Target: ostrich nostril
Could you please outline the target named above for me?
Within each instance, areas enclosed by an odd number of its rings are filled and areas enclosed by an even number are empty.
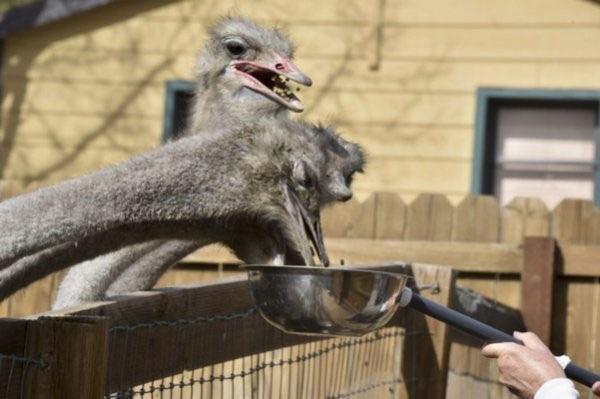
[[[276,69],[279,70],[284,70],[285,68],[285,66],[281,63],[277,63],[275,66]]]
[[[340,198],[340,201],[345,202],[351,199],[353,195],[351,192],[350,193],[342,195]]]

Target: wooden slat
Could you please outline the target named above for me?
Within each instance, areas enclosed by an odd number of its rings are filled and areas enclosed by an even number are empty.
[[[441,241],[437,242],[421,241],[362,240],[356,239],[333,239],[325,240],[331,259],[345,259],[347,264],[387,263],[395,261],[418,262],[450,265],[460,271],[466,271],[492,273],[520,273],[522,263],[522,254],[517,245],[503,244],[468,243]]]
[[[330,207],[325,209],[322,216],[322,220],[324,235],[332,237],[359,238],[374,238],[375,234],[375,212],[376,198],[374,194],[362,201],[355,198],[347,202]]]
[[[500,224],[500,210],[496,199],[489,196],[468,196],[457,206],[454,212],[454,222],[452,236],[453,241],[460,242],[483,242],[489,244],[499,242]],[[461,374],[449,380],[448,391],[468,391],[472,386],[477,386],[480,394],[489,390],[491,386],[483,381],[492,379],[491,362],[481,356],[479,347],[473,347],[471,343],[453,342],[451,347],[450,368]],[[503,283],[499,282],[499,273],[494,278],[482,280],[470,275],[465,277],[458,282],[485,294],[495,301],[497,293]],[[474,377],[474,383],[469,377]],[[521,262],[517,266],[521,268]]]
[[[576,244],[572,245],[559,243],[559,247],[561,260],[559,267],[558,273],[562,275],[575,276],[600,276],[600,246],[580,245]]]
[[[540,199],[518,197],[514,199],[502,209],[501,242],[511,242],[518,243],[522,242],[525,236],[546,236],[550,234],[551,214],[544,203]]]
[[[597,281],[577,278],[559,279],[557,285],[558,306],[555,310],[555,322],[553,326],[553,336],[558,338],[554,348],[560,353],[567,353],[573,362],[585,368],[595,370],[598,365],[594,358],[597,352],[598,345],[596,339],[598,335],[598,312],[600,311],[599,290]],[[588,394],[589,390],[576,383],[582,397]]]
[[[409,398],[445,398],[446,384],[450,343],[448,338],[449,327],[443,323],[413,311],[408,315],[407,328],[407,336],[405,340],[403,357],[402,361],[407,390],[410,394]],[[423,289],[420,293],[424,297],[445,306],[449,306],[454,294],[455,273],[451,268],[421,264],[413,264],[411,268],[414,276],[416,286],[426,287],[435,284],[439,284],[440,292]],[[430,334],[410,335],[411,331],[416,332],[425,331]]]
[[[522,282],[521,309],[527,330],[536,333],[547,345],[551,345],[551,339],[553,316],[553,300],[556,258],[556,244],[554,239],[549,237],[526,237],[524,244],[524,262],[521,277]]]
[[[552,223],[552,234],[560,243],[575,244],[585,244],[588,242],[587,235],[587,227],[590,221],[586,218],[593,212],[595,206],[591,201],[570,199],[565,199],[553,210]]]
[[[27,337],[27,344],[25,355],[34,357],[42,355],[48,362],[47,369],[27,374],[27,379],[24,384],[25,392],[25,397],[46,398],[99,398],[104,394],[107,368],[108,350],[108,319],[100,317],[60,317],[56,318],[42,318],[28,322]]]
[[[403,200],[395,193],[388,193],[380,192],[376,194],[375,234],[375,239],[403,239],[406,223],[406,206]]]
[[[497,201],[494,197],[488,196],[468,196],[455,208],[454,217],[453,240],[458,241],[481,242],[494,242],[498,241],[499,235],[499,209]]]
[[[404,239],[408,240],[423,241],[439,241],[443,240],[447,241],[451,239],[453,224],[453,207],[444,195],[425,194],[421,194],[408,206],[407,217],[407,226]]]
[[[26,338],[27,330],[27,321],[20,319],[0,319],[0,354],[5,355],[15,355],[21,357],[24,355],[27,342]],[[3,359],[2,362],[3,367],[0,367],[0,391],[8,399],[21,399],[20,390],[22,385],[23,369],[23,362],[14,362],[8,359]],[[26,370],[30,373],[36,373],[40,368],[32,366]],[[41,360],[37,356],[35,360]]]

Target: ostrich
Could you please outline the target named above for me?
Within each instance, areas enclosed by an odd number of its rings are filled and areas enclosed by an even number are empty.
[[[259,120],[266,125],[287,116],[287,110],[302,111],[302,103],[290,90],[286,82],[292,80],[305,85],[313,84],[292,62],[293,49],[289,41],[277,30],[263,28],[243,18],[224,18],[212,27],[210,39],[198,59],[198,86],[194,116],[191,126],[194,135],[214,136],[226,132],[239,132],[244,130],[249,134],[256,129],[253,121]],[[55,234],[53,240],[58,241],[63,238],[56,237],[62,230],[30,233],[12,240],[8,237],[0,237],[0,267],[4,267],[21,257],[49,246],[44,239],[32,240],[37,236],[41,237]],[[20,198],[1,204],[0,213],[4,232],[17,231],[13,225],[30,212],[30,207]],[[78,186],[88,183],[89,178],[80,178],[75,183],[71,182],[40,191],[35,198],[52,197],[55,191],[72,189],[72,193],[83,195],[95,193],[81,192]],[[143,156],[128,164],[126,168],[130,173],[145,173],[153,162]],[[109,168],[99,173],[109,177],[114,171]],[[71,198],[64,204],[53,204],[54,208],[74,202],[76,198]],[[97,226],[96,221],[90,219],[89,224]],[[81,238],[73,236],[69,240]],[[170,185],[174,182],[163,182]],[[177,160],[181,164],[185,160]]]
[[[321,259],[326,260],[322,238],[318,234],[318,187],[300,187],[292,181],[293,170],[299,164],[312,175],[314,167],[296,154],[292,165],[290,138],[285,132],[272,128],[268,135],[254,135],[253,130],[243,129],[225,134],[201,135],[183,139],[155,151],[134,158],[120,165],[27,194],[0,203],[1,236],[0,241],[0,262],[6,266],[22,257],[50,247],[92,236],[101,235],[100,240],[113,232],[135,242],[143,236],[148,238],[189,238],[222,242],[238,236],[251,232],[262,240],[263,260],[272,263],[285,259],[306,264],[313,264],[309,237]],[[234,251],[244,252],[244,245]]]
[[[258,26],[250,21],[238,18],[223,18],[211,29],[209,41],[201,52],[197,64],[197,85],[195,93],[195,103],[186,135],[196,134],[201,127],[225,125],[243,125],[256,118],[271,120],[281,123],[281,129],[292,130],[302,129],[302,125],[289,128],[290,121],[286,110],[302,111],[302,104],[287,86],[285,80],[290,79],[309,86],[312,81],[292,63],[293,47],[289,40],[279,31]],[[55,307],[98,298],[104,294],[108,285],[121,271],[137,261],[138,266],[129,273],[123,273],[120,283],[115,282],[114,286],[116,291],[149,288],[166,268],[197,248],[201,247],[203,243],[186,240],[175,240],[159,245],[155,242],[147,242],[147,251],[143,251],[143,245],[122,249],[74,267],[63,281]],[[332,198],[323,202],[348,199],[351,192],[345,183],[334,179],[343,172],[341,167],[334,171],[326,194]],[[247,92],[245,97],[226,95],[231,85],[227,74],[228,70],[239,74],[252,92]],[[263,105],[253,107],[267,112],[253,113],[244,112],[245,105],[258,102]],[[284,80],[280,75],[273,75],[272,71],[288,71]],[[339,144],[330,146],[331,150],[339,152]],[[91,281],[96,290],[86,289]],[[280,106],[274,109],[271,101]],[[357,170],[362,168],[362,156],[361,163]],[[348,176],[353,173],[344,171]],[[253,75],[248,77],[245,73]]]
[[[147,251],[139,246],[126,247],[105,256],[85,262],[72,268],[62,282],[53,308],[57,309],[124,293],[152,288],[167,269],[185,256],[203,246],[205,242],[190,240],[180,240],[160,241],[147,242]],[[364,157],[362,149],[356,144],[349,142],[338,136],[331,127],[313,126],[297,122],[290,122],[290,128],[284,130],[299,135],[306,135],[312,143],[318,142],[318,146],[312,145],[313,157],[319,159],[318,151],[324,151],[326,158],[326,167],[316,178],[320,194],[319,206],[323,207],[335,201],[345,201],[351,198],[352,194],[350,187],[353,175],[357,172],[361,172],[364,166]],[[246,237],[246,252],[260,247],[260,242],[253,242]],[[307,177],[302,170],[296,169],[294,175],[297,181],[305,181]],[[239,258],[248,260],[250,254],[236,253]],[[296,132],[292,129],[291,124],[302,131]],[[235,245],[230,243],[231,248],[239,248],[241,244]]]
[[[287,86],[286,79],[310,86],[311,82],[292,62],[292,46],[282,34],[275,30],[261,28],[248,20],[227,18],[216,24],[212,31],[210,40],[198,60],[198,87],[190,133],[215,135],[232,131],[219,126],[231,126],[248,125],[248,120],[258,119],[269,122],[289,121],[286,109],[298,112],[302,110],[302,104]],[[75,263],[85,260],[127,244],[131,244],[130,255],[141,258],[147,253],[160,248],[158,240],[147,242],[145,251],[142,241],[155,234],[157,229],[169,238],[184,235],[184,229],[169,225],[163,219],[159,222],[149,224],[154,232],[141,234],[139,225],[121,226],[107,231],[108,220],[101,222],[94,220],[89,223],[90,231],[70,242],[63,242],[56,247],[43,250],[18,262],[0,274],[0,292],[4,293],[17,288],[27,280],[64,266],[61,262],[61,257]],[[234,250],[243,259],[255,262],[269,254],[271,261],[281,262],[281,254],[273,257],[272,244],[265,237],[258,244],[248,245],[247,240],[230,233],[227,237]],[[172,245],[189,245],[190,239],[197,246],[205,242],[190,233]],[[320,240],[316,239],[319,254],[325,254]],[[88,236],[101,225],[104,233]],[[163,257],[168,265],[173,262],[167,260],[171,253],[167,251]],[[302,262],[307,263],[308,254],[305,247]],[[44,267],[32,268],[37,263],[43,263]],[[153,259],[161,259],[160,253],[156,253]],[[327,195],[337,195],[333,189]],[[311,231],[310,236],[316,236],[317,232]],[[38,242],[39,249],[46,245]],[[251,126],[250,130],[256,133],[256,128]],[[251,252],[263,248],[258,253]],[[129,170],[136,164],[131,163]],[[213,235],[209,240],[216,240]]]
[[[273,223],[268,226],[253,226],[254,220],[245,225],[231,223],[221,229],[221,234],[210,225],[202,225],[195,231],[197,225],[184,219],[184,223],[162,223],[157,226],[150,224],[123,226],[95,235],[84,235],[77,241],[67,242],[20,260],[9,268],[0,272],[0,293],[4,297],[27,284],[52,272],[114,250],[120,247],[135,244],[130,251],[133,257],[147,253],[148,248],[138,242],[154,238],[150,244],[155,248],[166,239],[179,238],[168,250],[146,257],[155,263],[154,270],[150,267],[144,280],[143,269],[137,268],[142,277],[133,280],[133,288],[145,288],[153,283],[167,267],[185,255],[180,255],[181,247],[187,245],[187,252],[194,250],[203,244],[221,242],[233,249],[239,258],[248,263],[311,263],[310,248],[304,248],[304,252],[291,250],[292,246],[288,245],[288,255],[273,250],[279,243],[264,232],[270,230]],[[289,182],[291,192],[285,191],[285,207],[298,226],[304,227],[307,232],[300,240],[312,239],[317,252],[326,263],[326,253],[323,245],[318,218],[318,208],[329,201],[349,199],[348,188],[341,187],[338,180],[329,176],[345,175],[341,182],[350,183],[353,173],[362,169],[363,159],[360,147],[344,140],[340,137],[314,133],[313,146],[302,140],[300,134],[290,135],[288,130],[277,128],[268,134],[263,135],[237,134],[222,136],[214,140],[201,140],[198,136],[181,140],[182,148],[189,148],[189,141],[209,142],[212,151],[224,150],[222,143],[235,141],[239,144],[248,139],[252,145],[246,151],[247,157],[261,159],[280,174],[279,178]],[[105,293],[107,285],[120,273],[119,269],[109,265],[105,267],[98,265],[99,276],[78,279],[81,295],[87,300],[86,291]],[[262,181],[250,177],[244,184],[260,186]],[[242,174],[248,170],[248,163],[235,168]],[[71,210],[67,210],[68,216],[77,215],[76,206]],[[74,284],[66,292],[79,292]],[[322,151],[323,142],[329,142],[327,151]],[[295,198],[300,198],[303,205],[299,207]],[[314,128],[315,132],[326,131],[322,128]],[[255,203],[251,193],[248,199]],[[141,280],[151,282],[139,284]],[[320,176],[325,176],[322,184]],[[92,289],[99,286],[103,289]]]

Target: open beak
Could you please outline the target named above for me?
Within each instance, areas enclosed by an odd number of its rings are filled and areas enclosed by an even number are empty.
[[[304,86],[312,86],[312,80],[306,75],[290,60],[280,56],[276,56],[272,62],[265,63],[243,60],[231,61],[231,65],[233,72],[241,78],[245,87],[260,93],[284,106],[294,112],[302,112],[304,107],[301,101],[294,93],[294,87],[290,86],[289,82],[292,81]]]
[[[295,192],[288,184],[285,185],[286,203],[286,208],[291,217],[296,223],[296,229],[304,241],[296,244],[296,249],[301,255],[306,265],[313,265],[313,249],[324,266],[329,266],[329,258],[324,244],[321,227],[320,219],[320,215],[318,211],[314,214],[309,213],[303,205]]]

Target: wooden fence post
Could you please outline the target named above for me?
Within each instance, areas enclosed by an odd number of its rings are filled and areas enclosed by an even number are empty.
[[[413,331],[407,329],[403,359],[403,370],[406,383],[407,395],[408,399],[428,398],[433,399],[446,397],[446,389],[448,370],[449,351],[450,347],[449,328],[446,324],[411,310],[408,314],[409,319],[407,327]],[[421,295],[444,306],[450,306],[454,294],[456,274],[451,267],[420,264],[414,263],[411,267],[417,288],[422,287]]]
[[[526,237],[524,241],[524,262],[521,277],[521,287],[522,291],[521,308],[524,322],[527,329],[537,334],[549,346],[551,342],[553,292],[556,269],[555,263],[556,255],[556,240],[551,237]]]
[[[91,398],[102,398],[105,392],[107,364],[108,358],[108,319],[104,317],[86,316],[66,316],[62,317],[42,317],[38,319],[29,321],[27,328],[26,356],[42,358],[48,365],[45,369],[27,376],[24,386],[25,390],[25,398],[47,399],[57,398],[72,399]]]

